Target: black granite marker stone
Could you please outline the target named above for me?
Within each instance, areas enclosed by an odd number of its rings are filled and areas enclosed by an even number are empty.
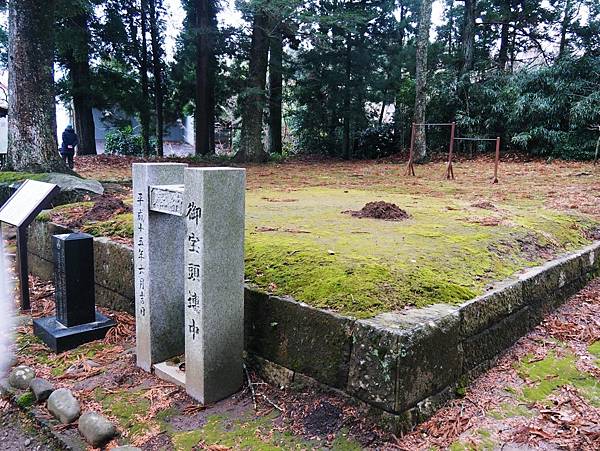
[[[52,236],[52,244],[55,267],[55,287],[56,319],[65,326],[70,327],[95,322],[95,302],[93,244],[93,236],[83,233],[72,233]]]
[[[58,353],[74,348],[87,342],[103,338],[115,322],[95,310],[95,291],[93,245],[93,237],[87,234],[79,233],[55,235],[52,238],[53,253],[55,264],[55,291],[56,317],[39,318],[33,321],[34,334],[40,338],[52,349]]]

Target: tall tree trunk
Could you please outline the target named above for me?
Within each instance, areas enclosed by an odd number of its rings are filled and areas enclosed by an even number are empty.
[[[387,89],[384,89],[383,94],[383,98],[381,107],[378,120],[378,125],[381,126],[382,126],[384,116],[387,102],[386,101],[387,93]]]
[[[561,23],[561,27],[559,51],[558,58],[562,58],[564,55],[566,49],[568,28],[570,24],[572,15],[572,0],[565,0],[565,4],[563,14],[563,18]]]
[[[462,36],[463,64],[462,63],[461,75],[473,69],[474,42],[475,34],[475,16],[476,0],[465,0],[464,19],[464,26]]]
[[[427,53],[429,41],[429,35],[431,23],[432,5],[432,0],[422,0],[420,11],[416,49],[415,101],[414,122],[423,124],[426,120],[426,106],[427,100],[426,96],[427,78]],[[421,126],[417,126],[415,136],[414,158],[416,162],[421,162],[425,160],[426,156],[426,143],[425,128]]]
[[[269,145],[269,152],[272,154],[282,154],[282,87],[283,76],[282,72],[283,54],[283,37],[277,27],[270,38],[269,80],[269,137],[268,141]]]
[[[499,70],[504,71],[506,67],[508,60],[509,34],[509,25],[508,19],[503,19],[501,27],[500,46],[498,60],[498,66]]]
[[[216,32],[216,11],[212,0],[194,0],[194,15],[196,51],[196,59],[195,114],[195,155],[206,155],[214,152],[214,135],[215,113],[214,87],[215,77],[214,36]]]
[[[142,98],[140,104],[140,119],[142,131],[143,149],[143,153],[146,158],[150,155],[150,113],[149,90],[148,65],[147,22],[148,0],[141,0],[140,18],[141,30],[140,69],[141,90]]]
[[[53,66],[54,46],[53,37],[55,0],[41,2],[34,0],[9,0],[9,48],[8,142],[7,164],[12,170],[36,172],[70,172],[59,156],[56,132],[56,115],[54,91]]]
[[[75,25],[77,29],[76,35],[81,37],[80,49],[77,55],[72,52],[69,56],[68,66],[70,76],[72,83],[72,91],[74,114],[74,125],[79,139],[78,150],[78,154],[83,155],[97,155],[95,135],[95,126],[93,114],[93,105],[90,93],[91,81],[89,55],[89,48],[91,39],[89,29],[89,14],[86,12],[74,18]]]
[[[453,12],[454,6],[454,0],[448,0],[448,21],[449,19],[448,28],[449,32],[448,33],[448,55],[452,57],[453,47],[453,40],[454,20],[454,16]]]
[[[351,126],[350,122],[351,92],[352,56],[352,45],[350,33],[347,33],[346,40],[345,65],[345,81],[343,103],[343,137],[342,148],[344,159],[351,159],[351,143],[350,130]]]
[[[266,160],[267,156],[262,142],[263,116],[265,104],[265,89],[268,58],[268,38],[265,30],[268,25],[268,19],[263,10],[255,11],[253,22],[253,27],[249,66],[249,73],[246,91],[242,101],[242,123],[240,147],[236,160],[243,161],[261,162]]]
[[[160,9],[162,5],[162,0],[149,0],[149,15],[151,42],[153,63],[154,89],[156,119],[157,155],[161,158],[164,154],[163,148],[164,146],[164,120],[163,99],[162,66],[162,51],[159,19],[160,21]]]

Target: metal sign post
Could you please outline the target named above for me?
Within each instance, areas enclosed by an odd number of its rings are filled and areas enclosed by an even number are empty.
[[[43,209],[47,207],[51,200],[60,190],[57,185],[30,180],[26,180],[0,209],[0,228],[3,221],[4,222],[17,228],[17,267],[18,271],[21,300],[21,310],[30,310],[30,303],[28,273],[27,240],[27,227]]]

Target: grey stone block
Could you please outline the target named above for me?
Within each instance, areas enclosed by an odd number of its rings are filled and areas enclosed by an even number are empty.
[[[71,233],[72,230],[60,225],[50,222],[45,222],[35,221],[28,227],[28,252],[33,254],[47,261],[52,262],[54,261],[52,250],[52,235]]]
[[[590,275],[596,272],[600,269],[600,242],[597,242],[587,247],[576,253],[581,262],[581,266],[586,274]]]
[[[459,309],[460,315],[460,322],[461,336],[464,338],[469,337],[478,333],[524,306],[522,281],[509,279],[494,286],[494,289],[481,296],[462,304]]]
[[[110,421],[103,416],[95,412],[86,412],[79,418],[78,427],[79,432],[83,435],[87,442],[96,448],[100,447],[109,442],[116,434],[116,428]]]
[[[30,272],[43,280],[53,280],[54,268],[54,264],[52,261],[48,261],[28,251],[28,264]]]
[[[30,383],[29,388],[33,393],[35,397],[37,402],[42,402],[47,400],[50,395],[54,390],[53,386],[47,380],[40,378],[34,378]]]
[[[462,345],[464,354],[463,372],[467,372],[492,359],[507,349],[522,336],[528,332],[530,323],[529,315],[530,311],[529,307],[523,307],[523,308],[505,318],[491,327],[476,335],[464,340]]]
[[[406,323],[415,325],[414,329],[401,335],[399,341],[399,354],[397,390],[395,412],[401,412],[415,405],[424,399],[437,393],[449,385],[454,383],[460,374],[462,366],[462,352],[459,344],[460,338],[459,328],[460,324],[458,312],[452,307],[444,305],[439,305],[407,313]]]
[[[31,382],[35,377],[35,371],[29,367],[21,365],[12,369],[9,375],[8,379],[8,383],[14,388],[23,390],[27,390]]]
[[[53,391],[48,399],[47,406],[48,410],[63,424],[69,424],[78,418],[80,414],[80,407],[79,403],[70,390],[64,388]]]
[[[150,201],[149,190],[150,185],[177,184],[183,183],[185,164],[169,163],[134,163],[132,169],[133,178],[134,250],[134,268],[136,315],[136,343],[137,365],[146,371],[151,371],[152,365],[184,353],[184,282],[183,267],[177,269],[176,264],[183,262],[183,245],[185,237],[185,226],[181,217],[161,214],[149,210]]]
[[[371,319],[356,322],[348,385],[348,391],[356,397],[390,412],[402,412],[414,406],[420,401],[450,385],[460,374],[462,359],[459,341],[459,317],[456,309],[446,305],[436,305],[423,309],[416,309],[400,313],[386,313]]]
[[[135,295],[133,282],[134,274],[133,251],[130,247],[114,242],[106,238],[94,238],[94,255],[95,277],[96,284],[118,293],[122,296],[128,298],[133,299]]]
[[[336,314],[322,311],[286,298],[273,297],[251,290],[246,290],[245,301],[246,333],[246,350],[273,362],[314,378],[320,382],[338,388],[344,388],[346,384],[352,340],[351,334],[354,321]]]
[[[184,241],[174,244],[181,246],[184,253],[185,295],[185,322],[186,392],[202,403],[214,402],[231,395],[240,389],[243,381],[244,315],[244,234],[245,212],[245,170],[236,168],[185,168],[185,191],[183,196],[184,216],[186,231]]]
[[[257,373],[260,377],[266,381],[279,387],[286,387],[291,385],[294,380],[294,372],[287,368],[257,356],[249,356],[247,360],[249,364]]]
[[[575,281],[583,277],[583,271],[581,265],[581,259],[574,255],[568,255],[547,263],[543,265],[529,270],[520,275],[518,279],[522,282],[523,290],[523,296],[525,303],[529,305],[544,302],[551,304],[557,299],[563,297],[563,288],[567,287]]]
[[[113,310],[126,312],[131,314],[135,314],[135,299],[133,298],[123,296],[122,294],[96,284],[95,289],[96,305],[102,307],[108,308]],[[133,280],[131,280],[131,284],[133,285]]]
[[[359,399],[388,411],[394,411],[396,399],[396,387],[399,349],[398,345],[399,337],[398,331],[386,326],[375,319],[370,320],[362,320],[355,323],[353,334],[353,344],[350,362],[348,380],[348,392]]]

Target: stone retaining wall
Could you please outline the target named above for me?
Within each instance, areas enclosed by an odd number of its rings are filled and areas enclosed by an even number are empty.
[[[357,320],[311,307],[287,298],[271,296],[249,288],[245,292],[245,347],[250,359],[264,376],[281,385],[296,383],[317,383],[343,393],[378,417],[381,423],[395,431],[403,430],[431,415],[444,402],[453,397],[456,389],[488,367],[498,355],[526,333],[548,313],[585,285],[592,277],[600,272],[600,241],[584,249],[524,272],[498,284],[484,295],[457,306],[442,304],[395,313],[384,313],[370,319]],[[94,240],[96,275],[97,305],[134,312],[133,273],[132,249],[101,238]],[[52,277],[50,238],[52,234],[68,232],[65,228],[51,223],[35,222],[30,229],[29,251],[31,272],[47,280]]]

